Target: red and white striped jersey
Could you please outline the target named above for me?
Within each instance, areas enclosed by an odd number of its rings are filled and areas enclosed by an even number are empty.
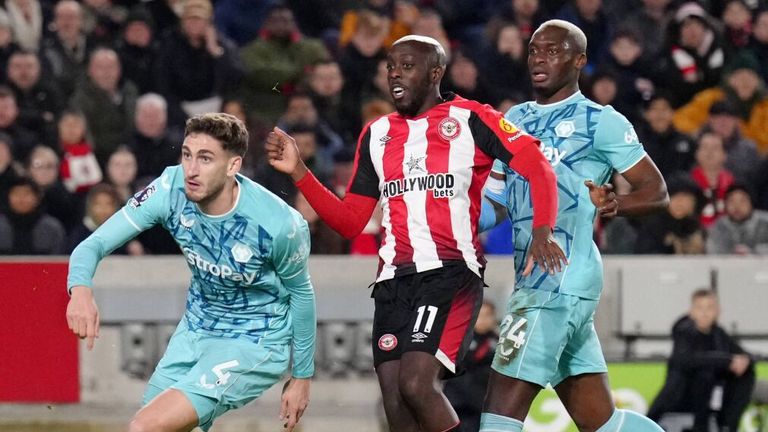
[[[379,253],[380,261],[378,281],[441,267],[448,261],[462,261],[479,276],[485,263],[478,239],[477,226],[481,205],[482,190],[495,158],[509,163],[514,153],[527,144],[538,144],[536,139],[520,131],[489,106],[451,94],[441,103],[419,116],[407,117],[394,113],[379,118],[365,127],[359,139],[354,172],[348,188],[349,192],[380,199],[385,233]]]

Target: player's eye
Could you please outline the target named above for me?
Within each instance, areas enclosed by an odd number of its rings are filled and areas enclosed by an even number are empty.
[[[551,55],[556,55],[558,54],[558,50],[555,48],[551,48],[548,50],[548,54]]]
[[[182,154],[182,158],[186,160],[189,160],[191,158],[191,154],[189,153],[187,153],[183,152]]]
[[[203,163],[209,163],[211,160],[211,158],[207,156],[203,156],[200,158]]]
[[[404,63],[403,65],[403,69],[411,69],[414,65],[411,63]]]
[[[394,69],[394,65],[393,65],[389,63],[387,63],[386,68],[387,71],[392,71]]]

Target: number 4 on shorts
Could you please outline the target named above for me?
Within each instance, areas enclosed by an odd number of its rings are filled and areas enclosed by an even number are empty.
[[[212,369],[213,374],[214,373],[217,378],[216,382],[212,384],[207,383],[206,379],[206,375],[201,375],[200,380],[200,385],[204,388],[211,389],[217,386],[225,385],[228,381],[231,375],[230,373],[224,370],[235,367],[239,365],[239,360],[232,360],[215,365]]]

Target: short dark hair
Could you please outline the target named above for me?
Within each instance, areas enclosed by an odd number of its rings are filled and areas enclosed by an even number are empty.
[[[117,190],[113,185],[106,183],[99,183],[90,188],[86,196],[86,207],[89,208],[97,195],[106,195],[110,197],[113,201],[115,203],[116,207],[120,207],[122,201],[119,194]]]
[[[735,192],[740,191],[744,193],[749,197],[750,201],[754,201],[753,197],[755,196],[754,192],[751,186],[745,183],[738,181],[727,188],[725,194],[726,200],[731,194]]]
[[[700,298],[708,297],[712,297],[717,298],[717,294],[716,293],[713,289],[709,288],[700,288],[696,290],[691,294],[691,302],[692,302]]]
[[[185,133],[184,136],[186,137],[192,134],[202,133],[210,136],[218,140],[221,144],[224,150],[235,154],[244,157],[248,148],[249,135],[247,129],[241,120],[232,115],[224,113],[207,113],[192,117],[186,121]]]
[[[10,182],[9,191],[17,187],[29,187],[38,198],[42,198],[43,193],[39,185],[31,178],[27,176],[20,176]]]

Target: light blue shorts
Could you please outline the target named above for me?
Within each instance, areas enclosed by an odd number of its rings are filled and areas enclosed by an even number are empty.
[[[537,384],[544,387],[549,383],[554,387],[568,377],[588,373],[602,373],[608,371],[594,325],[594,314],[598,301],[585,299],[570,295],[532,289],[518,289],[510,296],[507,306],[507,311],[500,328],[500,336],[492,365],[494,370],[504,375]]]
[[[182,319],[170,340],[168,347],[150,379],[143,398],[144,406],[161,392],[169,388],[180,390],[190,401],[197,412],[199,425],[205,432],[209,429],[215,419],[229,410],[241,407],[258,397],[279,380],[289,367],[290,345],[275,345],[257,344],[249,340],[215,337],[204,335],[189,331],[186,320]]]

